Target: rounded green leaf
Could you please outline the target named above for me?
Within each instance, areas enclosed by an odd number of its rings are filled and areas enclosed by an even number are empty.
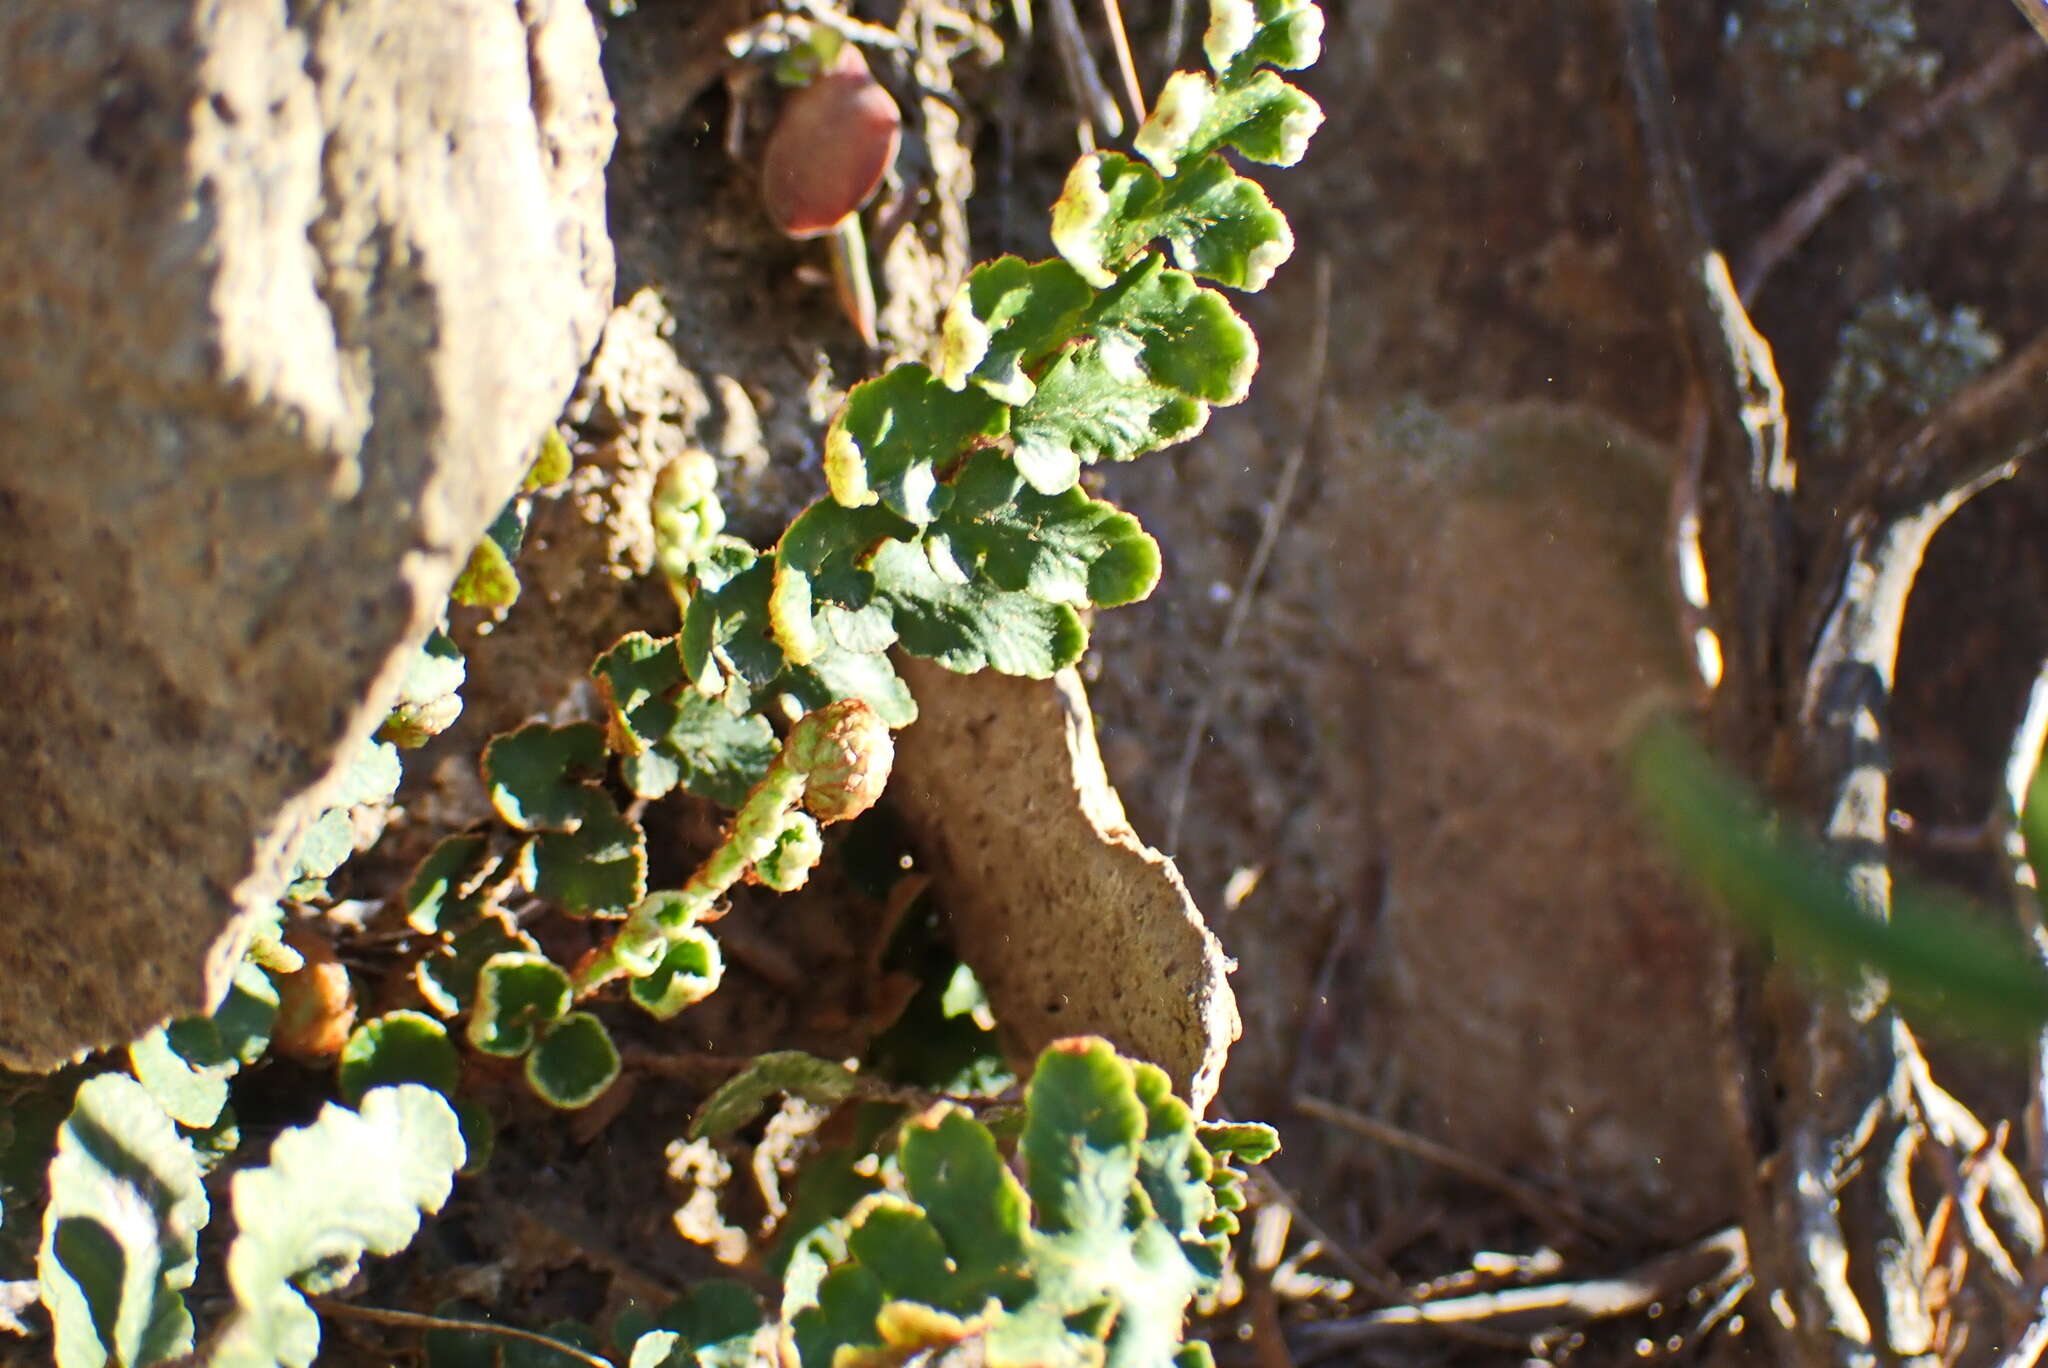
[[[1167,242],[1176,263],[1196,276],[1247,291],[1261,290],[1294,250],[1291,228],[1257,183],[1238,174],[1222,157],[1204,157],[1167,182],[1147,166],[1115,153],[1100,153],[1077,164],[1054,211],[1055,244],[1067,259],[1105,287],[1136,253],[1158,239]]]
[[[1323,14],[1312,0],[1211,0],[1211,19],[1203,41],[1204,52],[1218,78],[1238,80],[1254,66],[1264,63],[1292,70],[1312,65],[1320,54],[1324,23]]]
[[[772,682],[784,670],[785,658],[772,633],[768,607],[775,561],[761,557],[750,547],[727,539],[718,543],[697,564],[698,584],[686,610],[680,642],[686,674],[701,693],[714,696],[732,688],[731,673],[755,687]]]
[[[307,830],[300,844],[293,873],[294,883],[321,880],[335,872],[354,852],[354,827],[345,806],[326,809]]]
[[[443,1095],[415,1085],[376,1088],[363,1097],[360,1112],[329,1103],[312,1124],[282,1132],[271,1147],[269,1165],[236,1173],[230,1186],[238,1232],[227,1256],[227,1274],[237,1310],[217,1339],[208,1363],[215,1368],[309,1368],[320,1350],[320,1321],[294,1283],[313,1293],[331,1292],[352,1277],[362,1253],[392,1254],[406,1247],[417,1231],[421,1212],[439,1210],[465,1157],[456,1115]]]
[[[578,1109],[596,1101],[617,1077],[622,1067],[618,1051],[602,1022],[587,1012],[570,1012],[548,1030],[526,1059],[526,1076],[534,1091],[550,1104],[563,1109]]]
[[[1095,1037],[1056,1042],[1041,1055],[1026,1094],[1029,1117],[1020,1149],[1026,1163],[1027,1185],[1040,1227],[1052,1231],[1100,1231],[1121,1224],[1129,1184],[1137,1175],[1137,1145],[1144,1139],[1147,1115],[1137,1095],[1134,1066],[1105,1041]]]
[[[593,663],[589,672],[606,701],[610,714],[609,742],[613,750],[629,755],[639,754],[655,744],[673,723],[676,709],[674,696],[683,684],[682,656],[676,638],[657,639],[644,632],[629,632]]]
[[[522,485],[524,491],[533,491],[566,480],[573,467],[573,457],[559,430],[551,426],[542,437],[533,462]]]
[[[197,1259],[196,1238],[210,1215],[196,1154],[158,1103],[133,1078],[110,1072],[80,1085],[51,1159],[37,1274],[53,1322],[57,1368],[97,1368],[106,1363],[152,1363],[184,1352],[191,1347],[192,1323],[181,1293],[193,1280]]]
[[[964,584],[940,577],[921,548],[890,541],[871,561],[877,593],[888,605],[903,648],[962,674],[990,668],[1012,675],[1044,679],[1078,659],[1086,645],[1087,631],[1071,604],[1050,602],[1026,592],[1007,592],[980,578]]]
[[[339,1053],[339,1084],[343,1097],[352,1104],[359,1102],[372,1088],[417,1082],[445,1095],[454,1091],[460,1076],[460,1058],[443,1025],[424,1013],[404,1009],[382,1015],[358,1026]]]
[[[211,1017],[184,1018],[154,1030],[129,1047],[131,1068],[137,1078],[176,1121],[190,1129],[204,1131],[216,1125],[227,1102],[229,1081],[241,1066],[262,1057],[278,1012],[278,992],[269,975],[246,960],[237,969],[229,991]]]
[[[981,442],[1000,435],[1008,425],[1008,408],[979,389],[954,390],[920,364],[904,364],[853,389],[833,420],[826,437],[825,465],[833,498],[847,508],[880,502],[897,514],[918,524],[930,520],[942,501],[937,469]]]
[[[1189,272],[1168,267],[1161,256],[1149,253],[1123,274],[1103,296],[1091,316],[1096,348],[1087,379],[1093,387],[1135,386],[1139,379],[1191,399],[1219,405],[1238,404],[1247,394],[1258,363],[1257,338],[1220,292],[1200,286]]]
[[[1079,269],[1059,260],[1031,264],[1009,255],[976,267],[958,292],[944,319],[939,377],[951,388],[961,388],[971,379],[1000,401],[1014,406],[1029,400],[1034,386],[1029,371],[1071,339],[1093,295]]]
[[[774,1051],[756,1057],[747,1067],[719,1087],[703,1104],[690,1124],[690,1139],[718,1138],[751,1122],[771,1097],[785,1092],[822,1106],[835,1106],[852,1094],[858,1076],[844,1065],[799,1051]]]
[[[532,1048],[539,1034],[563,1016],[573,999],[569,975],[541,954],[507,951],[488,958],[479,969],[477,990],[467,1031],[470,1043],[485,1053],[503,1057],[518,1057]]]
[[[245,1065],[254,1063],[266,1050],[279,1008],[278,989],[269,974],[252,962],[245,962],[237,967],[229,992],[211,1017],[224,1057]]]
[[[217,1032],[211,1049],[191,1050],[192,1036],[212,1027],[209,1021],[198,1019],[173,1024],[184,1028],[184,1050],[166,1027],[156,1028],[129,1047],[130,1064],[135,1076],[171,1117],[180,1124],[195,1129],[209,1128],[219,1117],[228,1099],[229,1078],[235,1070],[234,1062],[219,1060]]]
[[[417,988],[435,1012],[450,1018],[468,1006],[474,997],[481,965],[493,955],[512,950],[535,950],[534,941],[523,932],[510,928],[496,916],[484,916],[416,964],[413,977]]]
[[[725,699],[706,697],[692,690],[683,695],[667,730],[659,738],[652,754],[673,768],[674,780],[691,793],[730,808],[737,808],[764,774],[779,748],[772,726],[759,712],[735,712]]]
[[[1134,137],[1134,147],[1169,177],[1184,163],[1226,147],[1255,162],[1284,167],[1296,164],[1325,117],[1315,101],[1270,70],[1261,70],[1213,88],[1206,77],[1196,73],[1177,73],[1162,91],[1153,114]]]
[[[456,930],[473,915],[480,903],[482,886],[499,863],[490,853],[488,838],[481,835],[459,834],[441,840],[417,868],[401,899],[408,923],[417,931]]]
[[[524,534],[524,500],[516,499],[499,516],[473,550],[471,556],[450,590],[450,601],[467,606],[505,609],[516,602],[520,592],[520,584],[512,563]]]
[[[333,806],[345,808],[386,802],[394,796],[402,776],[402,763],[397,748],[389,743],[372,741],[364,746],[342,780],[341,787],[332,800]]]
[[[451,725],[459,716],[463,707],[458,692],[466,677],[466,661],[448,635],[437,630],[432,632],[412,661],[394,706],[378,733],[379,739],[404,748],[416,748]]]
[[[899,1163],[909,1194],[927,1211],[961,1273],[989,1279],[1020,1266],[1028,1243],[1028,1204],[1024,1189],[1005,1165],[991,1133],[963,1109],[949,1104],[935,1108],[905,1125],[899,1147]]]
[[[789,671],[782,682],[786,697],[806,713],[843,699],[857,698],[867,703],[892,730],[909,726],[917,720],[916,702],[899,676],[885,651],[859,651],[830,644],[807,666]]]
[[[660,962],[650,975],[630,981],[629,994],[638,1005],[658,1019],[666,1020],[711,995],[722,981],[724,965],[716,940],[702,927],[691,927],[670,942]]]
[[[1088,567],[1088,595],[1096,606],[1113,607],[1139,601],[1149,596],[1162,574],[1162,558],[1157,542],[1142,530],[1113,544]]]
[[[603,728],[589,722],[560,727],[534,723],[496,737],[486,746],[481,764],[493,807],[506,822],[522,830],[574,832],[586,815],[586,797],[591,791],[583,779],[601,774],[607,757]]]
[[[1271,1126],[1258,1123],[1204,1123],[1197,1128],[1197,1135],[1203,1146],[1216,1158],[1255,1165],[1264,1162],[1278,1152],[1280,1145],[1278,1134]]]
[[[785,814],[783,827],[770,851],[756,861],[753,873],[760,883],[778,892],[789,892],[802,887],[823,855],[823,839],[817,820],[801,811]]]
[[[620,813],[605,793],[593,787],[578,787],[575,808],[579,814],[574,831],[545,831],[529,844],[525,874],[528,890],[568,913],[579,916],[627,908],[645,896],[647,858],[644,833],[638,825]]]

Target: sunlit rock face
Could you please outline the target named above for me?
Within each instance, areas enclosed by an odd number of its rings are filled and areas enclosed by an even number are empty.
[[[376,724],[470,547],[508,495],[594,344],[613,291],[602,177],[614,134],[591,17],[579,0],[381,0],[289,6],[164,4],[148,0],[25,0],[0,19],[0,371],[0,667],[10,702],[0,726],[8,799],[0,808],[0,1062],[37,1067],[135,1034],[165,1015],[207,1006],[234,955],[236,916],[277,896],[298,834],[347,755]]]

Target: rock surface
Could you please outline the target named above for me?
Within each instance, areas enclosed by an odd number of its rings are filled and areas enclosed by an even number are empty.
[[[1407,416],[1348,437],[1343,477],[1330,484],[1358,552],[1337,574],[1350,586],[1347,631],[1376,665],[1361,683],[1373,705],[1355,734],[1377,774],[1373,821],[1380,835],[1379,986],[1367,1020],[1405,1090],[1408,1120],[1505,1169],[1529,1168],[1681,1229],[1713,1220],[1716,1197],[1734,1188],[1713,1070],[1702,1059],[1711,1038],[1714,925],[1691,904],[1638,824],[1618,763],[1618,747],[1647,705],[1693,697],[1664,546],[1670,456],[1595,411],[1532,401]]]
[[[0,332],[12,340],[0,354],[0,670],[13,702],[0,724],[9,800],[0,811],[0,1062],[32,1068],[133,1036],[164,1015],[204,1008],[236,951],[235,918],[279,893],[298,834],[354,745],[375,725],[470,547],[511,490],[602,328],[613,286],[602,177],[614,134],[592,21],[580,0],[171,5],[144,0],[25,0],[0,18]]]
[[[934,878],[960,953],[981,981],[1015,1055],[1027,1060],[1061,1037],[1099,1033],[1133,1055],[1159,1064],[1200,1114],[1214,1098],[1230,1046],[1241,1032],[1237,1006],[1226,975],[1231,966],[1171,861],[1138,839],[1103,768],[1086,693],[1072,670],[1046,680],[952,673],[930,662],[900,657],[897,664],[919,700],[920,719],[900,735],[890,796]]]

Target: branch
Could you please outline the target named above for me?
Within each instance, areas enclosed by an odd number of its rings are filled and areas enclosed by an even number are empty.
[[[1951,492],[1980,484],[1985,477],[2005,478],[2017,464],[2048,443],[2048,330],[2044,330],[2003,364],[1971,384],[1897,444],[1890,460],[1875,465],[1852,491],[1847,508],[1870,508],[1880,516],[1894,516],[1937,504]]]
[[[1636,120],[1638,151],[1658,246],[1676,290],[1675,314],[1702,396],[1714,456],[1700,471],[1700,504],[1716,514],[1706,566],[1709,578],[1723,580],[1722,595],[1735,609],[1723,615],[1722,646],[1738,705],[1759,710],[1776,697],[1774,651],[1784,586],[1786,528],[1781,499],[1792,491],[1797,476],[1788,455],[1782,391],[1769,345],[1749,320],[1723,258],[1713,245],[1674,112],[1676,103],[1663,53],[1656,0],[1613,0]],[[1755,760],[1768,728],[1752,726],[1735,748]]]
[[[1589,1213],[1572,1197],[1548,1193],[1452,1147],[1305,1093],[1294,1098],[1294,1108],[1302,1114],[1340,1127],[1372,1141],[1410,1155],[1501,1194],[1534,1220],[1556,1227],[1581,1230],[1610,1242],[1619,1240],[1621,1232]]]
[[[1098,130],[1104,139],[1113,140],[1121,135],[1125,126],[1114,96],[1110,93],[1090,52],[1072,0],[1049,0],[1047,15],[1050,31],[1072,99],[1091,130]]]
[[[1906,144],[1931,132],[1954,115],[1987,99],[2032,63],[2048,55],[2048,50],[2030,36],[2020,36],[1999,47],[1984,63],[1946,87],[1887,128],[1867,145],[1836,157],[1807,188],[1787,206],[1742,256],[1735,277],[1743,301],[1753,301],[1772,273],[1805,241],[1827,214],[1869,176],[1900,153]],[[2024,0],[2023,5],[2043,5],[2047,0]]]
[[[1748,319],[1722,256],[1713,247],[1674,114],[1675,100],[1663,54],[1656,0],[1613,0],[1634,111],[1641,171],[1659,249],[1675,289],[1674,314],[1696,378],[1673,496],[1675,541],[1689,621],[1705,680],[1714,690],[1716,747],[1752,773],[1763,769],[1780,722],[1782,687],[1777,647],[1784,619],[1785,516],[1781,498],[1793,485],[1782,400],[1770,349]],[[1817,1368],[1863,1368],[1871,1356],[1869,1323],[1847,1282],[1847,1254],[1835,1202],[1832,1148],[1814,1130],[1780,1137],[1770,1085],[1807,1098],[1797,1081],[1775,1077],[1784,1063],[1769,1046],[1760,974],[1731,946],[1718,967],[1715,1037],[1732,1120],[1754,1164],[1755,1181],[1743,1187],[1744,1216],[1760,1286],[1773,1297],[1789,1297],[1797,1328],[1778,1315],[1766,1319],[1784,1362]],[[1809,1042],[1801,1037],[1783,1052],[1797,1068]]]
[[[1799,711],[1813,791],[1825,796],[1827,839],[1844,858],[1849,889],[1867,916],[1882,921],[1890,916],[1888,710],[1907,607],[1927,549],[1936,533],[1971,497],[2014,473],[2019,462],[2048,441],[2048,335],[2042,336],[1880,454],[1845,503],[1844,550],[1820,563],[1841,566],[1803,679]],[[1794,1303],[1837,1363],[1869,1363],[1880,1350],[1850,1282],[1845,1228],[1893,1219],[1843,1192],[1847,1175],[1883,1127],[1900,1121],[1886,1101],[1896,1079],[1915,1076],[1919,1052],[1904,1024],[1888,1017],[1883,983],[1872,979],[1847,1004],[1808,1000],[1796,1006],[1782,1030],[1779,1066],[1788,1100],[1784,1117],[1789,1170],[1780,1181],[1780,1198],[1807,1268]],[[1916,1354],[1920,1320],[1910,1314],[1917,1301],[1895,1286],[1883,1300],[1893,1315],[1882,1349]]]
[[[1819,582],[1826,593],[1803,686],[1802,720],[1818,727],[1816,780],[1834,800],[1832,821],[1849,819],[1840,811],[1843,785],[1855,781],[1858,709],[1870,715],[1871,741],[1880,741],[1905,607],[1927,545],[1949,517],[1975,494],[2015,473],[2019,465],[2048,443],[2048,331],[2042,332],[2000,367],[1970,385],[1873,459],[1842,499],[1837,546],[1816,556],[1816,565],[1838,567]],[[1885,840],[1883,810],[1835,838]],[[1866,796],[1882,804],[1882,789]]]

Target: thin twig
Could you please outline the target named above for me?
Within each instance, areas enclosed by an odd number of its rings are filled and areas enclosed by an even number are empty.
[[[1907,143],[1921,138],[1958,113],[1984,101],[2034,62],[2048,55],[2048,50],[2031,36],[2019,36],[2002,45],[1987,60],[1890,125],[1866,145],[1835,157],[1753,242],[1741,258],[1735,277],[1743,301],[1753,302],[1772,273],[1803,244],[1822,220],[1865,179],[1899,154]]]
[[[1121,10],[1119,0],[1100,0],[1130,107],[1133,129],[1141,126],[1145,121],[1147,109]]]
[[[1823,582],[1834,587],[1805,673],[1800,714],[1808,730],[1816,780],[1833,797],[1827,835],[1851,858],[1850,887],[1874,919],[1889,916],[1889,877],[1884,856],[1889,829],[1887,714],[1906,608],[1927,547],[1938,530],[1973,495],[2015,473],[2019,462],[2048,442],[2048,330],[2009,361],[1965,389],[1872,464],[1843,501],[1842,548],[1818,561],[1839,568]]]
[[[1290,512],[1297,484],[1320,420],[1329,349],[1331,269],[1327,255],[1318,255],[1315,271],[1315,297],[1307,364],[1308,388],[1301,431],[1284,461],[1262,523],[1260,535],[1237,592],[1222,636],[1212,656],[1212,682],[1196,703],[1173,773],[1163,847],[1170,853],[1178,847],[1196,759],[1224,685],[1237,676],[1230,659],[1246,625],[1266,569]]]
[[[1527,1286],[1555,1276],[1563,1271],[1565,1261],[1558,1251],[1546,1245],[1531,1255],[1521,1257],[1475,1254],[1469,1267],[1436,1277],[1412,1289],[1411,1301],[1420,1304],[1517,1286]]]
[[[1304,1095],[1293,1098],[1296,1110],[1417,1158],[1500,1193],[1534,1219],[1548,1224],[1577,1229],[1609,1242],[1619,1242],[1620,1232],[1570,1199],[1549,1194],[1453,1147],[1316,1097]]]
[[[907,51],[910,46],[899,34],[883,26],[859,21],[823,0],[799,0],[800,6],[813,22],[833,31],[845,39],[882,50]]]
[[[1985,1189],[1997,1214],[2031,1261],[2048,1246],[2048,1220],[2023,1174],[1999,1146],[1991,1143],[1995,1135],[1966,1106],[1932,1079],[1932,1072],[1911,1031],[1903,1022],[1893,1021],[1894,1052],[1911,1090],[1911,1104],[1937,1142],[1951,1151],[1979,1156]]]
[[[1786,1166],[1776,1185],[1800,1270],[1789,1288],[1808,1351],[1845,1366],[1866,1364],[1881,1343],[1848,1277],[1849,1244],[1844,1231],[1891,1223],[1891,1247],[1905,1234],[1898,1211],[1847,1200],[1841,1164],[1882,1119],[1891,1120],[1886,1079],[1896,1077],[1914,1046],[1901,1021],[1884,1031],[1884,984],[1872,977],[1846,1003],[1806,999],[1786,1028],[1791,1049],[1778,1059],[1787,1097],[1800,1099],[1784,1116]],[[1806,671],[1800,716],[1808,738],[1810,771],[1818,791],[1829,793],[1826,837],[1844,859],[1847,888],[1867,917],[1881,921],[1890,915],[1888,712],[1905,612],[1927,545],[1954,511],[1997,476],[1991,473],[1899,518],[1860,520],[1829,616]],[[1884,1348],[1909,1355],[1931,1333],[1920,1285],[1902,1278],[1886,1280]]]
[[[1731,1315],[1755,1287],[1755,1278],[1752,1272],[1745,1271],[1729,1282],[1725,1290],[1699,1319],[1685,1337],[1688,1342],[1696,1345]]]
[[[1163,71],[1170,74],[1177,69],[1181,51],[1185,41],[1188,12],[1188,0],[1169,0],[1168,14],[1161,45]]]
[[[1619,1277],[1509,1289],[1411,1306],[1391,1307],[1362,1316],[1301,1326],[1296,1334],[1309,1352],[1301,1357],[1320,1357],[1393,1330],[1481,1326],[1525,1337],[1547,1331],[1640,1312],[1655,1303],[1672,1301],[1699,1287],[1723,1288],[1738,1281],[1749,1272],[1747,1245],[1740,1227],[1728,1227],[1690,1246],[1658,1257]]]
[[[1343,1001],[1339,980],[1347,970],[1354,969],[1367,941],[1368,907],[1383,911],[1391,880],[1387,878],[1383,860],[1375,860],[1369,874],[1366,891],[1360,896],[1342,898],[1331,932],[1323,947],[1301,1019],[1288,1080],[1291,1092],[1314,1091],[1311,1067],[1331,1065],[1330,1040],[1348,1025],[1339,1006]],[[1382,852],[1386,848],[1377,831],[1362,833],[1369,849]]]
[[[1275,1279],[1283,1255],[1293,1212],[1286,1206],[1275,1205],[1261,1208],[1254,1215],[1247,1247],[1238,1262],[1243,1288],[1242,1304],[1247,1308],[1254,1368],[1296,1368],[1287,1348]]]
[[[1092,137],[1092,130],[1099,127],[1103,138],[1113,139],[1121,135],[1124,125],[1115,98],[1111,95],[1089,50],[1072,0],[1048,0],[1047,11],[1048,27],[1060,59],[1071,97],[1079,109],[1085,122],[1084,137]]]
[[[535,1345],[593,1368],[616,1368],[610,1361],[571,1344],[534,1332],[490,1322],[461,1320],[432,1315],[359,1305],[321,1295],[308,1295],[307,1300],[317,1310],[325,1314],[391,1326],[425,1331],[440,1330],[491,1335]]]
[[[2013,0],[2016,6],[2042,40],[2048,43],[2048,0]]]
[[[2037,1301],[2030,1320],[2007,1354],[1998,1360],[1995,1368],[2035,1368],[2048,1346],[2048,1291],[2044,1291]]]
[[[1927,1138],[1924,1126],[1910,1121],[1899,1127],[1880,1173],[1881,1199],[1895,1235],[1872,1251],[1879,1281],[1884,1290],[1888,1343],[1893,1350],[1910,1355],[1923,1354],[1934,1337],[1934,1316],[1927,1290],[1937,1258],[1947,1250],[1953,1202],[1945,1197],[1927,1222],[1920,1221],[1912,1185],[1912,1166]]]
[[[1355,1282],[1391,1305],[1411,1300],[1393,1268],[1375,1256],[1354,1252],[1338,1240],[1309,1213],[1295,1194],[1263,1167],[1249,1170],[1249,1183],[1260,1202],[1286,1208],[1294,1222],[1324,1247],[1325,1254]]]
[[[1887,459],[1873,463],[1843,501],[1845,511],[1868,510],[1877,516],[1901,515],[1935,505],[1965,487],[1981,488],[1986,475],[2030,457],[2048,442],[2048,329],[2044,329],[2001,365],[1964,388],[1891,448]]]
[[[1720,645],[1727,675],[1740,683],[1735,696],[1757,710],[1774,697],[1774,647],[1788,532],[1780,499],[1792,486],[1794,471],[1783,444],[1782,399],[1768,345],[1749,321],[1708,229],[1694,174],[1675,116],[1676,99],[1662,47],[1657,0],[1613,0],[1636,121],[1637,145],[1657,243],[1676,291],[1675,310],[1694,373],[1703,389],[1703,405],[1716,459],[1705,465],[1702,483],[1726,492],[1724,518],[1712,529],[1707,569],[1730,582],[1717,588],[1716,597],[1732,605]],[[1752,725],[1736,746],[1722,740],[1740,759],[1758,759],[1769,727]],[[1753,720],[1724,712],[1724,722],[1749,723]]]
[[[1974,1252],[1993,1274],[1993,1291],[2015,1323],[2027,1313],[2024,1277],[1986,1218],[1981,1204],[1992,1168],[1989,1159],[1994,1154],[2001,1159],[2010,1128],[2009,1122],[2003,1122],[1983,1146],[1957,1162],[1951,1151],[1943,1150],[1936,1156],[1937,1174],[1952,1193],[1962,1217],[1964,1232]]]

